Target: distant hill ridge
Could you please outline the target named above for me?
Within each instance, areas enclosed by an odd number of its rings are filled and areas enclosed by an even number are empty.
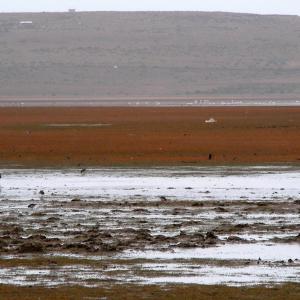
[[[296,16],[261,15],[226,13],[180,12],[71,12],[69,13],[36,13],[0,14],[0,98],[61,97],[87,98],[108,97],[197,97],[201,98],[244,97],[257,98],[264,97],[291,98],[300,99],[300,18]]]

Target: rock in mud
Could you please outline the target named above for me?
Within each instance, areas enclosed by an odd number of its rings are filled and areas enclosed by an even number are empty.
[[[8,246],[8,245],[7,241],[6,241],[1,238],[0,239],[0,250]]]
[[[51,217],[47,219],[47,222],[56,222],[60,220],[60,218],[58,217]]]
[[[217,239],[217,236],[213,233],[215,232],[210,231],[212,232],[207,232],[206,237],[206,239],[210,238],[213,239]]]
[[[199,246],[197,243],[191,242],[182,242],[177,245],[179,248],[195,248]]]
[[[180,224],[183,226],[195,226],[204,225],[206,224],[202,221],[198,220],[188,220],[190,221],[185,221]]]
[[[106,231],[100,233],[101,238],[112,238],[112,234]]]
[[[186,212],[186,209],[180,208],[175,208],[173,209],[171,214],[174,215],[178,215],[182,214]]]
[[[80,202],[82,200],[78,198],[75,198],[70,201],[72,202]]]
[[[166,230],[172,229],[176,228],[174,229],[182,227],[184,225],[181,223],[172,223],[174,224],[169,224],[164,227]]]
[[[204,241],[206,238],[202,233],[198,232],[194,233],[193,237],[200,241]]]
[[[18,235],[22,233],[23,232],[23,228],[19,226],[15,226],[13,227],[9,230],[4,231],[3,234],[6,235]]]
[[[155,242],[167,242],[171,239],[169,237],[162,235],[158,235],[156,236],[155,237]]]
[[[222,213],[223,212],[228,212],[228,210],[222,207],[218,207],[214,209],[216,210],[214,211]]]
[[[272,239],[273,242],[282,243],[300,243],[300,234],[296,235],[298,236],[293,236],[285,238],[277,238],[277,237]]]
[[[229,236],[227,239],[227,241],[232,242],[242,242],[245,240],[237,236]]]
[[[149,214],[149,210],[141,208],[136,208],[138,209],[134,209],[133,212],[138,213],[142,213]]]
[[[137,235],[136,239],[137,238],[139,240],[147,240],[149,241],[153,239],[152,235],[150,234],[150,230],[146,229],[141,229],[136,231]]]
[[[117,242],[113,242],[111,243],[103,243],[101,246],[101,250],[107,252],[113,252],[118,250],[119,243]]]
[[[92,247],[89,245],[82,243],[71,243],[64,245],[64,248],[70,250],[83,250],[88,251],[92,250]]]
[[[44,212],[33,212],[31,215],[31,216],[36,217],[42,217],[48,215]]]
[[[242,231],[242,230],[250,227],[250,225],[246,223],[247,224],[235,224],[237,225],[228,224],[224,223],[226,224],[222,224],[215,229],[216,232],[221,233],[237,232]]]
[[[217,243],[219,239],[218,238],[214,233],[215,232],[210,231],[212,232],[208,232],[205,237],[204,243],[207,245],[213,245]]]
[[[29,240],[43,240],[43,241],[47,239],[46,236],[39,234],[35,234],[30,236],[26,239]]]
[[[186,237],[187,235],[185,231],[183,230],[181,230],[179,236],[180,237]]]
[[[204,206],[204,204],[200,202],[194,202],[193,204],[192,202],[192,207],[200,207]]]
[[[42,244],[37,242],[26,242],[22,244],[17,248],[18,253],[40,253],[44,251],[44,248]]]

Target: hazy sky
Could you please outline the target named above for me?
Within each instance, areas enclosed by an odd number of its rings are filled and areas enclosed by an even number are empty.
[[[212,11],[250,12],[251,13],[274,14],[296,14],[300,15],[300,0],[0,0],[0,12],[7,12],[32,11],[65,11],[69,8],[74,8],[78,10],[117,10],[121,11],[126,10],[130,11],[139,10],[189,10]]]

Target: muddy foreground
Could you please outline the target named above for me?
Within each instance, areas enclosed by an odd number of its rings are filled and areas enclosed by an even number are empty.
[[[299,208],[300,192],[298,184],[300,176],[298,167],[263,167],[154,168],[150,169],[109,168],[89,169],[82,175],[80,169],[48,170],[5,169],[2,174],[0,198],[1,211],[0,221],[0,293],[10,299],[26,299],[26,295],[34,295],[43,299],[101,299],[132,299],[135,293],[140,293],[138,299],[186,299],[218,299],[221,294],[223,299],[282,299],[282,294],[288,299],[296,299],[299,294],[300,263]]]
[[[5,286],[0,286],[0,294],[6,299],[15,300],[24,299],[22,300],[40,299],[42,300],[47,299],[52,300],[57,299],[61,300],[78,299],[94,300],[99,299],[108,299],[117,300],[124,299],[128,300],[135,299],[158,299],[175,300],[190,299],[213,300],[213,299],[236,300],[242,299],[249,300],[257,299],[276,300],[286,299],[289,300],[298,300],[300,291],[299,285],[287,285],[279,287],[268,288],[264,287],[244,288],[240,288],[216,286],[200,286],[196,285],[182,286],[167,286],[163,287],[159,286],[116,285],[112,288],[93,288],[71,287],[65,287],[53,289],[43,288],[36,288],[30,287],[20,288]]]

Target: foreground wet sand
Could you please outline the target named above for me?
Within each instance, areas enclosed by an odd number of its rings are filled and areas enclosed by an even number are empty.
[[[172,299],[177,300],[190,299],[213,300],[211,299],[237,300],[241,299],[250,300],[256,299],[273,300],[299,300],[300,286],[291,284],[278,287],[272,287],[236,288],[232,287],[214,286],[185,285],[169,286],[162,287],[158,286],[121,285],[116,285],[112,288],[94,288],[72,287],[65,287],[53,289],[38,287],[39,288],[29,287],[0,286],[0,294],[3,298],[12,300],[21,299],[25,300],[30,299],[51,300],[58,299],[62,300],[77,299],[103,299],[120,300],[124,299],[128,300],[135,299]]]
[[[206,163],[210,164],[271,163],[300,163],[300,107],[238,107],[216,108],[121,108],[99,108],[0,108],[0,162],[5,165],[38,166],[121,165],[194,165]],[[216,122],[206,123],[212,117]]]

